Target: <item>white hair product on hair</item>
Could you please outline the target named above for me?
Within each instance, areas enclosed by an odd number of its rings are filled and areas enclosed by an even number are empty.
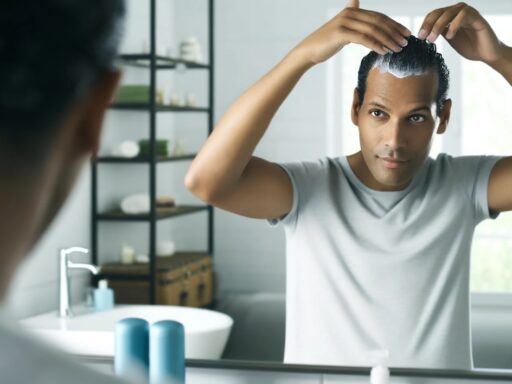
[[[371,69],[377,68],[383,73],[389,73],[398,78],[402,78],[412,76],[416,76],[421,75],[426,73],[427,71],[420,68],[415,68],[411,66],[404,66],[398,67],[395,65],[390,65],[392,54],[393,53],[389,53],[384,55],[379,55]]]

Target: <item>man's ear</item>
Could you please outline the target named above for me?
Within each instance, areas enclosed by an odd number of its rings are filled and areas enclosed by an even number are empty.
[[[358,119],[359,115],[360,103],[358,90],[356,87],[354,90],[351,111],[351,119],[354,125],[358,126]]]
[[[444,104],[443,108],[439,117],[439,124],[436,133],[439,134],[443,134],[446,130],[449,122],[452,103],[451,99],[447,99]]]
[[[113,100],[115,92],[120,81],[121,73],[118,69],[101,74],[96,81],[91,87],[83,99],[83,107],[81,115],[81,120],[78,133],[85,148],[81,148],[85,151],[96,155],[99,149],[99,145],[101,137],[101,130],[106,110]]]

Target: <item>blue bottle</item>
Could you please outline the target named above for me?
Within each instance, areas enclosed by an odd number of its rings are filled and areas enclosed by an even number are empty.
[[[150,384],[185,384],[185,333],[184,326],[177,321],[165,320],[154,323],[150,326]]]
[[[138,318],[126,318],[117,322],[115,328],[115,340],[114,363],[115,374],[138,383],[148,383],[149,371],[149,324],[146,320]]]
[[[112,309],[114,306],[114,294],[112,289],[108,288],[108,284],[107,280],[99,280],[98,288],[94,290],[94,305],[96,311],[102,311]]]

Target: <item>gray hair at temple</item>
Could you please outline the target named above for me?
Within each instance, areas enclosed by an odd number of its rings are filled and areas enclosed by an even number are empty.
[[[449,85],[449,71],[441,54],[437,52],[436,45],[425,40],[421,40],[411,35],[407,38],[408,42],[407,46],[397,53],[389,53],[381,55],[373,51],[366,55],[361,62],[358,73],[358,81],[357,90],[361,104],[363,102],[366,89],[366,83],[369,71],[374,68],[378,68],[382,72],[388,72],[399,78],[424,74],[430,71],[435,71],[438,75],[438,87],[436,99],[436,112],[439,117],[447,97]]]

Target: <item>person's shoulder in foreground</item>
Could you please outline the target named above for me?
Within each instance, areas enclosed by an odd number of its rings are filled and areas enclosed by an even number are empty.
[[[61,208],[87,159],[97,152],[104,114],[120,79],[120,72],[115,66],[125,10],[124,0],[10,0],[0,2],[0,127],[0,299],[3,303],[17,267],[36,244]],[[114,376],[102,375],[37,341],[32,336],[17,328],[14,320],[6,316],[0,325],[0,382],[9,384],[112,383],[118,382]]]
[[[112,375],[102,374],[77,363],[73,359],[41,342],[34,340],[34,336],[28,334],[13,324],[12,320],[5,317],[0,320],[0,378],[1,383],[18,384],[36,383],[41,384],[58,384],[62,383],[85,384],[114,384],[123,382]]]

